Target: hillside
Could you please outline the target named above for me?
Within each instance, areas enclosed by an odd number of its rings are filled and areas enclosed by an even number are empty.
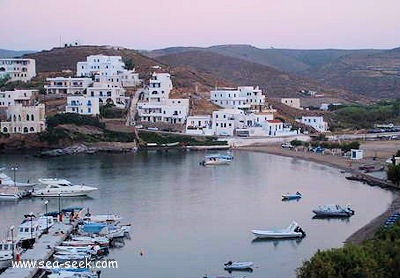
[[[329,86],[339,87],[357,94],[361,94],[369,97],[380,98],[400,98],[400,48],[394,49],[372,54],[355,54],[342,57],[328,64],[323,66],[317,71],[308,71],[308,75],[318,81]]]
[[[301,97],[299,90],[303,89],[314,90],[322,93],[327,96],[332,96],[339,99],[344,99],[350,101],[356,101],[361,100],[357,96],[345,93],[344,91],[329,89],[312,80],[282,72],[270,67],[265,66],[257,63],[248,62],[241,59],[234,58],[219,54],[205,51],[188,51],[179,53],[161,56],[157,57],[158,60],[170,65],[174,68],[179,67],[184,67],[216,77],[217,81],[220,79],[227,81],[236,86],[241,85],[257,85],[265,91],[267,91],[267,95],[271,97]],[[217,82],[213,86],[225,86]]]
[[[212,52],[264,65],[283,71],[291,73],[298,73],[300,74],[308,70],[315,69],[330,63],[343,56],[354,54],[374,54],[384,51],[382,50],[371,50],[373,49],[357,50],[327,49],[310,50],[292,49],[279,49],[273,48],[263,49],[248,45],[219,45],[206,48],[194,47],[173,47],[146,52],[142,52],[147,56],[155,58],[161,56],[181,53],[191,51],[205,51]]]
[[[25,54],[33,53],[36,51],[30,50],[23,50],[19,51],[3,49],[0,49],[0,58],[11,58],[20,57]]]
[[[25,55],[23,57],[36,59],[36,68],[38,72],[59,72],[65,70],[71,70],[76,73],[76,65],[78,61],[85,61],[87,56],[100,54],[107,55],[113,55],[122,56],[125,61],[132,60],[138,72],[149,72],[151,67],[156,65],[160,65],[160,63],[148,57],[142,55],[134,50],[119,47],[103,46],[76,46],[72,47],[54,48],[53,49]]]

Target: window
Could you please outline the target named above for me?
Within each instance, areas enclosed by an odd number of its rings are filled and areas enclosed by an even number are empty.
[[[30,132],[35,132],[35,131],[34,127],[31,127],[30,130]]]
[[[28,128],[26,127],[24,127],[23,130],[24,133],[28,133]]]
[[[26,121],[29,121],[30,118],[28,113],[26,116]]]

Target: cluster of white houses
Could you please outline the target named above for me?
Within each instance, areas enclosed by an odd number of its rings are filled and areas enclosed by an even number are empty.
[[[173,86],[170,73],[154,72],[151,76],[148,84],[139,89],[135,95],[136,101],[131,104],[135,105],[136,119],[141,122],[179,124],[184,125],[186,134],[201,135],[232,136],[284,136],[297,134],[298,130],[292,130],[290,126],[274,118],[274,110],[266,108],[266,98],[261,89],[257,87],[247,86],[242,86],[235,88],[216,88],[210,92],[210,101],[222,108],[213,112],[209,115],[195,115],[189,116],[189,99],[179,98],[169,98]],[[128,108],[131,99],[126,96],[126,87],[137,87],[142,83],[138,74],[133,70],[127,70],[121,56],[92,55],[87,57],[87,61],[77,62],[76,77],[63,77],[47,78],[47,84],[44,88],[47,94],[65,95],[67,100],[65,112],[75,113],[95,116],[100,114],[100,106],[110,103],[118,108]],[[43,104],[36,104],[38,90],[16,90],[12,91],[0,92],[0,112],[3,111],[0,132],[5,133],[23,133],[40,132],[45,129],[45,108]],[[28,81],[36,75],[34,59],[0,59],[0,78],[7,76],[13,80]],[[322,117],[303,117],[300,121],[305,124],[313,127],[320,132],[325,132],[328,128]],[[284,104],[299,108],[301,104],[295,99],[287,99]]]

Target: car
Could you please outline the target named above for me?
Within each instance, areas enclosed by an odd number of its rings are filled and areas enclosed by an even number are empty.
[[[286,142],[282,144],[281,145],[282,148],[287,148],[292,149],[293,147],[294,146],[290,143],[288,142]]]

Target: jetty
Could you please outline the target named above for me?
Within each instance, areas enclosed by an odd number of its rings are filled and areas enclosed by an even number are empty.
[[[32,249],[28,249],[21,254],[21,260],[26,261],[47,261],[53,255],[54,251],[54,247],[61,244],[71,233],[75,229],[78,224],[78,221],[75,221],[69,224],[60,222],[56,222],[52,227],[50,227],[47,234],[42,234],[40,238],[35,242]],[[18,268],[8,267],[0,276],[0,278],[31,278],[35,276],[40,270],[39,268]]]

